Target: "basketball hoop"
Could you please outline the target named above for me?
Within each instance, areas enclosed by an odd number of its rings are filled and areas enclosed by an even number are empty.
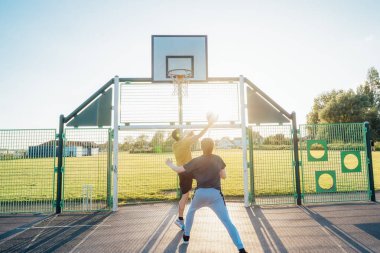
[[[192,74],[191,70],[185,69],[173,69],[169,71],[168,72],[168,76],[172,79],[174,88],[173,91],[172,95],[177,95],[181,94],[185,96],[187,96],[188,92],[188,88],[189,80],[192,76]]]

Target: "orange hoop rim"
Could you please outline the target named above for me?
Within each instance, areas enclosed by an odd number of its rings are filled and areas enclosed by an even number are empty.
[[[173,69],[169,71],[168,72],[168,76],[174,81],[176,80],[181,81],[188,80],[192,75],[192,71],[188,69]]]

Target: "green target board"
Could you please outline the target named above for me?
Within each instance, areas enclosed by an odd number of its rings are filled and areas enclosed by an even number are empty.
[[[332,170],[328,170],[330,171],[316,171],[315,174],[316,186],[316,190],[318,193],[335,192],[336,192],[336,172]]]
[[[308,161],[328,161],[328,156],[327,141],[325,140],[307,140],[307,155]]]
[[[341,167],[342,173],[352,173],[361,172],[362,170],[361,162],[360,151],[341,151]]]

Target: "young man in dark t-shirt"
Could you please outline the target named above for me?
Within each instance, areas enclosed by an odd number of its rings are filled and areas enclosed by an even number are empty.
[[[208,124],[199,134],[195,135],[192,131],[186,135],[182,137],[178,128],[172,132],[172,137],[175,141],[172,146],[172,147],[176,160],[178,166],[181,166],[191,161],[192,157],[191,152],[192,145],[194,145],[207,131],[215,122],[215,120],[208,120]],[[175,221],[175,224],[183,230],[184,226],[183,214],[185,209],[185,206],[187,202],[189,197],[189,193],[192,187],[193,178],[190,173],[180,173],[179,176],[179,183],[182,196],[179,202],[178,209],[178,217]]]
[[[196,210],[202,207],[208,207],[213,210],[226,228],[230,236],[240,253],[246,252],[237,230],[230,218],[226,207],[221,189],[221,178],[226,179],[225,165],[224,161],[219,156],[212,154],[214,144],[213,140],[209,138],[202,139],[201,146],[203,155],[194,159],[182,166],[178,166],[174,165],[171,159],[167,159],[166,164],[173,170],[178,173],[190,173],[197,182],[197,186],[194,197],[189,208],[186,218],[185,229],[183,236],[183,243],[189,243],[190,234]]]

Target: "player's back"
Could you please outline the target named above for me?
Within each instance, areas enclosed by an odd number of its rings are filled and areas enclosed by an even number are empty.
[[[176,160],[178,166],[181,166],[187,163],[192,160],[191,151],[191,147],[193,143],[191,138],[190,137],[186,138],[186,137],[182,139],[173,143],[173,150]]]

